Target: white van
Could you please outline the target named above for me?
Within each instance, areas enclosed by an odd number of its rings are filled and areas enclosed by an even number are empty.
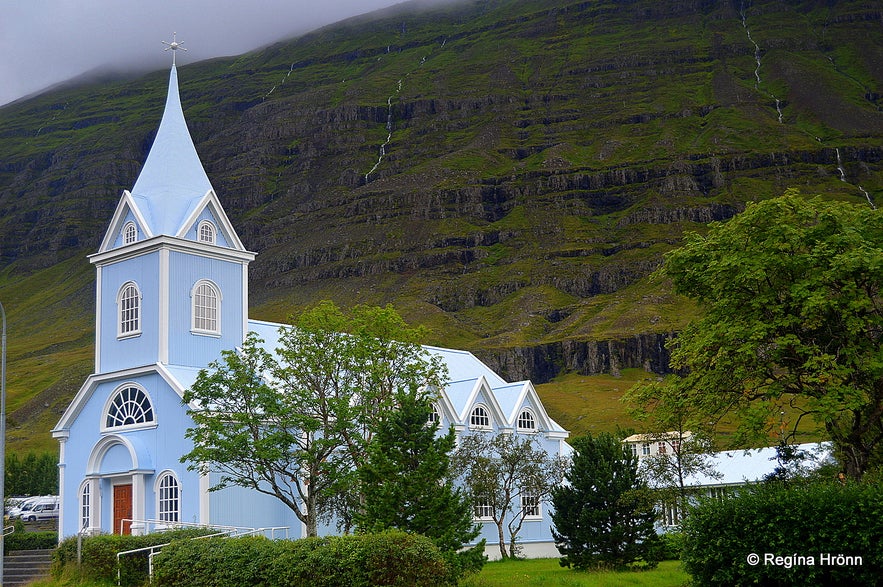
[[[41,497],[30,497],[19,501],[19,502],[8,510],[8,515],[10,519],[15,519],[20,518],[23,511],[29,511]]]
[[[27,499],[18,508],[11,508],[9,514],[11,519],[19,518],[25,521],[34,521],[44,519],[58,518],[59,502],[59,496],[39,496]],[[54,515],[50,513],[54,511]]]
[[[29,512],[23,512],[21,518],[26,521],[32,522],[50,520],[57,520],[59,517],[59,498],[57,496],[49,498],[43,498],[35,503]]]

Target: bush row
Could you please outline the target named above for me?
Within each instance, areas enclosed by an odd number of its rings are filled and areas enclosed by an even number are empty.
[[[40,532],[16,532],[9,535],[4,538],[4,547],[6,552],[21,550],[31,550],[52,549],[56,547],[58,542],[58,534],[54,531],[42,531]]]
[[[84,538],[82,542],[80,576],[85,579],[99,581],[105,579],[116,581],[118,568],[116,553],[164,544],[172,541],[201,536],[216,532],[209,529],[186,529],[155,533],[142,536],[103,535]],[[148,577],[148,552],[127,555],[120,558],[119,572],[122,586],[142,585]],[[66,569],[77,565],[78,555],[78,542],[76,536],[63,540],[53,555],[53,572],[57,577]]]
[[[168,587],[238,587],[245,585],[268,587],[282,587],[308,585],[312,587],[363,587],[378,586],[415,587],[454,584],[450,569],[439,549],[427,538],[394,530],[381,533],[304,539],[291,541],[273,541],[260,537],[179,541],[167,546],[154,558],[154,585]]]
[[[745,489],[735,496],[720,500],[707,500],[698,505],[684,521],[682,559],[686,570],[700,586],[763,584],[794,585],[845,585],[876,585],[883,573],[883,549],[878,548],[883,541],[883,488],[877,484],[810,484],[787,486],[768,484]]]

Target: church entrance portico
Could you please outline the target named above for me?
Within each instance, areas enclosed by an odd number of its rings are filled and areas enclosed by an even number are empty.
[[[83,484],[79,498],[83,518],[80,523],[82,528],[88,529],[91,533],[102,532],[117,534],[140,534],[143,530],[143,523],[139,522],[145,519],[147,494],[146,489],[146,478],[153,475],[154,471],[150,466],[151,458],[138,438],[118,435],[108,435],[99,440],[94,446],[89,459],[86,474],[87,482]]]

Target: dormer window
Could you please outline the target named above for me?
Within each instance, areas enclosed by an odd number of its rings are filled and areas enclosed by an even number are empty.
[[[536,419],[530,410],[524,408],[519,415],[517,421],[517,427],[519,431],[526,432],[536,432]]]
[[[441,420],[440,412],[437,405],[434,402],[431,406],[431,410],[428,416],[427,422],[430,426],[440,424]]]
[[[137,242],[137,228],[134,222],[129,221],[125,224],[122,231],[122,238],[124,246]]]
[[[478,405],[474,407],[470,416],[470,428],[485,429],[491,429],[489,412],[485,406],[481,405]]]
[[[211,244],[216,244],[216,229],[214,224],[207,220],[205,220],[200,222],[197,229],[198,241],[202,243]]]

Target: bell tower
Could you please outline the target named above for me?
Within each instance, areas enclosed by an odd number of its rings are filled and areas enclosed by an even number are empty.
[[[97,271],[96,336],[95,373],[107,373],[156,363],[201,368],[220,356],[220,351],[240,346],[247,330],[248,292],[248,265],[255,255],[244,248],[204,170],[186,124],[180,99],[176,66],[173,59],[164,111],[155,139],[132,190],[124,190],[98,252],[89,257]],[[166,43],[174,55],[181,46],[177,41]]]

